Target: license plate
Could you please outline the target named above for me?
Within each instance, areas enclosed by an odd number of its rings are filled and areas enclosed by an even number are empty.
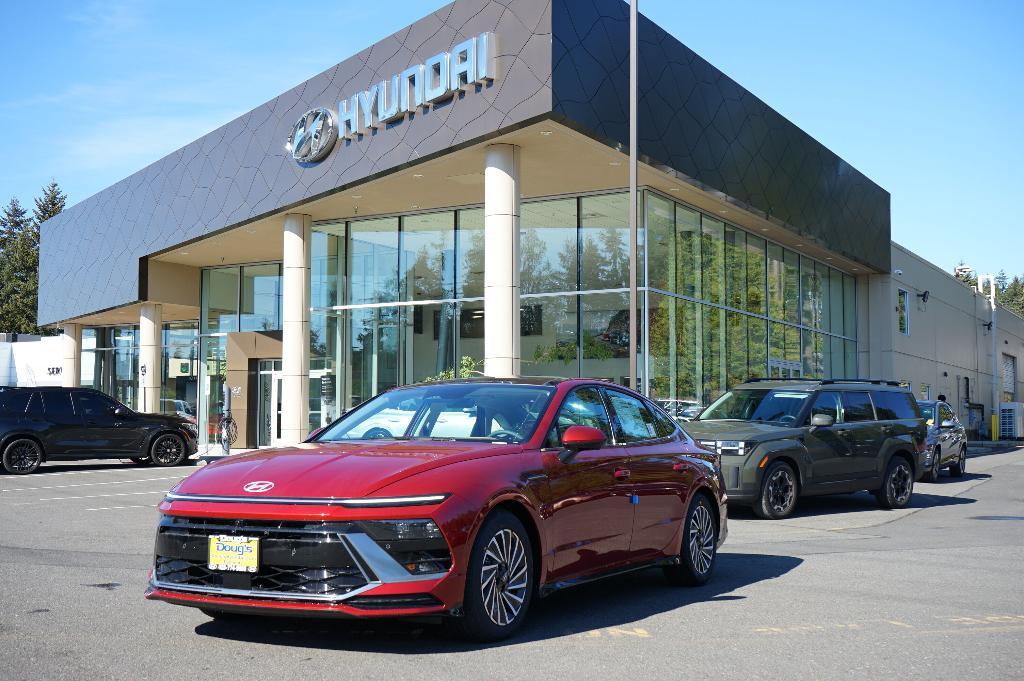
[[[209,540],[208,564],[209,569],[214,570],[256,573],[258,569],[259,539],[254,537],[249,537],[222,535],[210,535]]]

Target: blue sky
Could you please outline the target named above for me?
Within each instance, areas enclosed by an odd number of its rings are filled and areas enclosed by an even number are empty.
[[[673,0],[639,0],[644,13],[892,193],[893,238],[948,270],[962,259],[981,270],[1024,273],[1024,226],[1018,205],[1024,192],[1024,74],[1024,4],[1018,0],[974,2],[906,0],[816,1],[719,0],[714,3]],[[342,1],[317,4],[314,12],[284,2],[174,2],[104,0],[92,2],[4,2],[0,12],[0,203],[15,195],[26,205],[52,177],[62,184],[73,204],[100,190],[440,6],[440,2],[391,0],[383,12],[376,3]]]

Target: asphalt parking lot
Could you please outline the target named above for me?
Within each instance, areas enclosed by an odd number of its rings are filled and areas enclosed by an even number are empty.
[[[522,632],[509,642],[475,647],[450,638],[440,627],[412,623],[257,620],[242,624],[216,624],[197,611],[142,599],[150,559],[158,499],[189,468],[163,469],[94,462],[47,466],[31,477],[0,476],[0,679],[183,679],[508,678],[512,676],[571,679],[655,677],[805,679],[902,679],[1023,678],[1020,654],[1024,634],[1024,449],[972,457],[967,478],[917,485],[911,509],[881,512],[867,493],[804,501],[795,517],[782,521],[759,521],[743,509],[731,509],[731,532],[711,584],[699,589],[669,588],[657,571],[636,573],[562,592],[539,602]]]

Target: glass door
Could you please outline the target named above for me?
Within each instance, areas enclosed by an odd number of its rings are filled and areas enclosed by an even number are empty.
[[[280,446],[282,415],[282,360],[260,360],[258,374],[257,447],[262,448]]]

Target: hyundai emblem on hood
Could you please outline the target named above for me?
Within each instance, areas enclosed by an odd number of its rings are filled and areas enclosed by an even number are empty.
[[[253,481],[245,484],[243,487],[244,491],[252,493],[262,493],[271,490],[274,486],[274,482],[268,481]]]

